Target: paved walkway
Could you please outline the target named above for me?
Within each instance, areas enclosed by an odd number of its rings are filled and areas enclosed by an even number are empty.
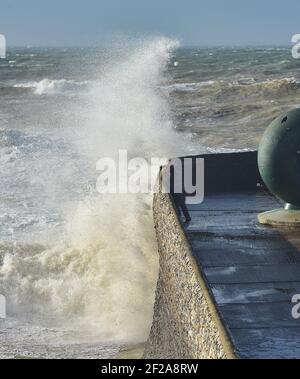
[[[292,316],[292,297],[296,294],[300,294],[300,230],[288,231],[275,229],[257,224],[257,213],[281,207],[277,200],[261,188],[251,185],[251,191],[237,191],[234,185],[234,191],[214,192],[212,183],[208,183],[207,187],[212,189],[211,193],[206,191],[205,201],[199,205],[188,206],[192,219],[191,223],[184,228],[200,270],[215,301],[218,309],[235,347],[238,356],[244,358],[300,358],[300,319],[296,320]],[[217,170],[218,164],[214,161],[213,167]],[[254,179],[256,174],[252,172]]]

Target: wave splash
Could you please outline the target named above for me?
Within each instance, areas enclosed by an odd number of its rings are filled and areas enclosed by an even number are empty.
[[[147,337],[151,323],[158,264],[156,252],[156,244],[152,222],[152,195],[96,195],[93,190],[90,195],[83,198],[69,214],[64,239],[51,244],[19,243],[5,244],[0,247],[0,292],[6,295],[8,303],[8,312],[15,317],[63,325],[82,331],[89,330],[102,341],[142,341]],[[166,157],[184,153],[185,148],[182,136],[177,135],[171,122],[167,100],[158,88],[163,80],[170,55],[178,43],[162,38],[143,42],[125,48],[117,61],[102,72],[97,85],[93,87],[85,100],[85,108],[74,111],[80,121],[73,126],[74,143],[82,155],[96,166],[96,161],[103,156],[114,157],[120,148],[128,150],[129,155],[147,158],[153,156]],[[35,85],[38,95],[54,89],[65,83],[42,82]]]

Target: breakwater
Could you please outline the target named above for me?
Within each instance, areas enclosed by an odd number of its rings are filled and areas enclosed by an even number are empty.
[[[144,354],[144,358],[233,358],[234,354],[232,346],[209,291],[192,255],[191,249],[178,218],[171,195],[162,193],[154,194],[153,210],[155,226],[158,244],[160,263],[159,279],[157,284],[153,323]]]

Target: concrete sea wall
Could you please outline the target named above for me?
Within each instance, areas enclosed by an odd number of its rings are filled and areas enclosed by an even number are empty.
[[[149,338],[147,342],[144,354],[144,358],[163,358],[167,359],[176,358],[190,359],[209,358],[234,358],[235,356],[232,345],[228,337],[213,300],[206,285],[203,277],[192,255],[191,249],[178,218],[172,199],[169,194],[159,193],[154,195],[153,212],[159,252],[160,264],[160,269],[156,292],[156,297],[153,322]]]

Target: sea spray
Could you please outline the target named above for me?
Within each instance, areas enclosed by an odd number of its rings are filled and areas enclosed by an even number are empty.
[[[104,156],[115,158],[114,148],[122,149],[122,143],[128,151],[128,160],[141,154],[167,157],[184,153],[201,153],[205,144],[211,152],[230,151],[238,148],[255,149],[265,128],[277,114],[299,105],[299,72],[289,48],[184,48],[171,52],[173,42],[162,39],[153,40],[121,43],[117,48],[11,48],[9,60],[1,60],[0,155],[0,217],[1,225],[0,262],[5,261],[0,277],[0,293],[8,294],[8,318],[1,321],[0,357],[25,356],[48,357],[106,357],[117,351],[102,343],[106,336],[116,341],[122,330],[114,325],[123,325],[124,339],[134,330],[136,315],[150,324],[151,317],[145,309],[152,311],[154,280],[147,279],[157,275],[151,264],[157,265],[151,219],[151,197],[122,196],[123,201],[98,195],[95,189],[97,176],[96,162]],[[122,275],[140,270],[144,278],[135,282],[143,300],[136,303],[128,298],[125,310],[127,289],[121,276],[115,271],[107,269],[105,254],[118,266]],[[123,106],[112,107],[114,97],[117,104],[138,104],[137,117],[127,117],[126,111],[119,113]],[[155,123],[139,122],[148,118],[143,99],[153,104],[156,98],[159,112],[150,118]],[[108,291],[113,286],[124,288],[120,305],[116,296],[113,302]],[[133,218],[148,250],[143,259]],[[187,151],[185,145],[190,145],[187,135],[192,133],[197,145],[196,151]],[[181,137],[179,142],[173,130],[172,117]],[[133,265],[135,256],[141,258],[141,265]],[[143,64],[145,55],[157,57]],[[137,96],[132,96],[140,83],[142,89]],[[128,73],[131,78],[126,91],[125,78]],[[144,70],[147,80],[137,73]],[[103,273],[105,286],[99,285]],[[131,71],[130,62],[138,62]],[[138,126],[151,125],[143,131]],[[117,249],[116,262],[112,260]],[[144,338],[141,332],[136,338]]]
[[[5,293],[8,303],[8,313],[15,318],[29,320],[33,323],[40,322],[44,325],[59,325],[90,334],[102,341],[143,341],[147,336],[151,322],[158,263],[152,222],[151,195],[98,195],[93,187],[83,198],[63,207],[62,211],[66,217],[66,229],[63,238],[43,244],[34,243],[5,245],[2,256],[3,263],[0,269],[0,293]],[[168,39],[158,38],[124,46],[115,60],[101,69],[96,82],[85,96],[83,102],[67,112],[71,120],[65,117],[61,136],[75,146],[76,150],[94,170],[95,182],[97,177],[96,162],[101,157],[116,157],[119,149],[127,149],[129,157],[167,157],[181,154],[186,151],[184,141],[174,130],[169,111],[168,100],[160,89],[170,56],[177,43]],[[64,172],[58,165],[57,171],[64,176],[50,178],[45,190],[50,189],[60,194],[60,187],[70,186],[70,194],[79,185],[66,168]],[[45,82],[36,88],[43,88],[43,94]],[[54,94],[51,82],[50,94]]]
[[[162,38],[126,45],[119,52],[118,60],[104,70],[103,67],[99,80],[91,90],[88,111],[82,115],[88,117],[84,121],[84,126],[76,131],[80,140],[81,150],[87,147],[86,152],[92,159],[106,157],[116,157],[120,149],[127,149],[129,157],[140,157],[149,158],[159,156],[171,156],[185,152],[188,144],[184,144],[181,137],[174,131],[168,100],[161,89],[161,85],[165,82],[167,74],[167,65],[173,50],[179,45],[176,41]]]

